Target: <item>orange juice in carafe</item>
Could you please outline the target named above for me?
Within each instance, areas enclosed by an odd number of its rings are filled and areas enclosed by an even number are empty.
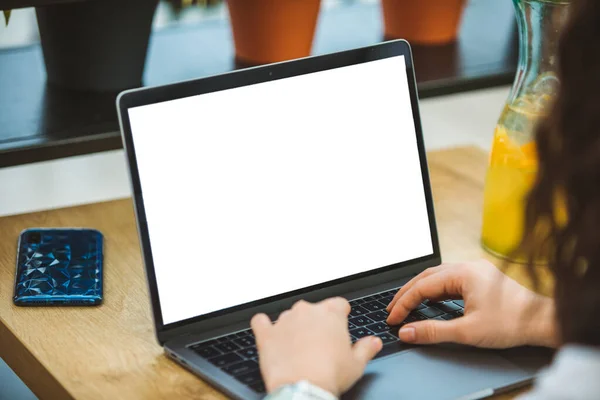
[[[513,86],[505,107],[497,125],[489,161],[484,194],[484,205],[482,235],[482,244],[485,249],[496,255],[506,258],[520,257],[514,253],[522,240],[524,232],[524,215],[526,198],[535,180],[537,168],[537,157],[534,139],[537,123],[549,111],[560,85],[558,77],[558,52],[561,35],[569,14],[570,0],[513,0],[519,29],[519,62]],[[565,221],[565,208],[559,203],[558,216]],[[546,223],[538,221],[541,225],[535,227],[536,232],[544,233]]]
[[[523,233],[525,199],[534,181],[537,168],[537,160],[535,144],[530,134],[536,121],[542,116],[539,108],[533,105],[529,108],[526,101],[521,101],[518,108],[512,105],[506,106],[501,119],[502,123],[497,125],[489,161],[484,194],[484,203],[482,237],[482,243],[485,248],[492,253],[503,257],[510,257],[513,251],[520,243]]]

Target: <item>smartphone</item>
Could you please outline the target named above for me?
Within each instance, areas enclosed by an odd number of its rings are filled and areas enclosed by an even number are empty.
[[[13,300],[16,305],[25,306],[61,305],[76,306],[97,305],[101,303],[103,298],[103,236],[99,231],[92,229],[56,229],[36,228],[24,230],[20,235],[18,243],[16,272],[14,296]]]

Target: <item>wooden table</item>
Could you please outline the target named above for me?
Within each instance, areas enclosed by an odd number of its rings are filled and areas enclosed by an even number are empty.
[[[222,399],[221,394],[165,357],[154,336],[150,307],[131,201],[121,200],[77,207],[2,218],[0,224],[0,355],[40,399]],[[72,226],[94,227],[105,234],[105,303],[97,308],[20,308],[12,304],[17,237],[22,230],[29,227],[67,227]],[[480,249],[479,242],[483,186],[487,155],[475,148],[458,148],[430,153],[429,160],[442,252],[445,261],[457,261],[482,257],[493,259]],[[522,266],[509,266],[507,273],[528,285]]]

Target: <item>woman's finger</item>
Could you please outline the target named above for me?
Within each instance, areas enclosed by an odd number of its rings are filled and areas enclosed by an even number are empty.
[[[436,267],[432,267],[427,269],[419,274],[408,282],[401,288],[399,290],[396,294],[392,300],[388,305],[386,309],[389,313],[391,311],[398,299],[416,283],[422,279],[444,270],[451,266],[450,264],[443,264]]]
[[[408,324],[402,327],[399,332],[400,339],[404,342],[418,344],[431,344],[451,342],[458,343],[463,343],[467,336],[468,322],[464,316],[450,321],[427,320]]]
[[[285,318],[289,317],[292,311],[288,309],[279,314],[278,319],[277,317],[277,322],[281,321],[284,317]]]
[[[255,315],[250,322],[251,328],[254,333],[255,337],[257,341],[257,344],[260,348],[260,344],[264,340],[268,333],[273,327],[273,325],[270,319],[266,314],[261,313]]]
[[[322,305],[328,309],[334,312],[339,314],[345,318],[349,315],[351,308],[349,302],[345,298],[339,297],[335,297],[333,298],[329,298],[320,302],[319,305]]]
[[[383,344],[380,338],[375,336],[368,336],[362,338],[355,343],[352,347],[353,354],[356,361],[356,365],[359,369],[359,376],[361,375],[368,362],[371,361],[382,348]]]
[[[398,324],[404,320],[409,313],[419,305],[422,301],[432,298],[441,298],[449,296],[460,296],[462,293],[461,276],[456,271],[451,268],[438,273],[434,273],[427,277],[421,279],[413,285],[397,300],[389,314],[387,321],[390,325]]]
[[[291,310],[296,310],[305,308],[311,304],[304,300],[297,300],[299,301],[295,302],[291,308]]]

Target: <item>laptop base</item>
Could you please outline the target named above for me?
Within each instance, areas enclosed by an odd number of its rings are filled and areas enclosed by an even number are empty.
[[[341,399],[399,399],[446,400],[465,399],[474,400],[488,397],[498,393],[504,388],[515,388],[531,382],[538,370],[550,361],[550,352],[543,349],[523,349],[531,354],[526,364],[521,364],[519,359],[511,359],[510,355],[499,351],[476,349],[464,346],[448,345],[438,345],[416,348],[374,360],[368,365],[364,377]],[[521,349],[514,349],[515,353]]]

